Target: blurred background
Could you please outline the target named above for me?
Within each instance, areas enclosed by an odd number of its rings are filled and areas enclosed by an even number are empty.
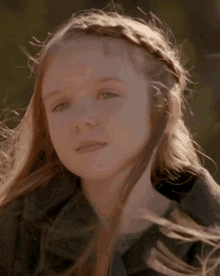
[[[161,0],[123,0],[119,1],[115,0],[116,4],[120,3],[124,8],[125,13],[137,17],[144,17],[137,7],[149,15],[150,10],[165,24],[170,28],[176,39],[176,44],[182,44],[183,54],[185,58],[185,66],[190,72],[193,83],[188,87],[193,90],[192,96],[187,98],[188,104],[185,113],[186,124],[191,131],[195,140],[203,149],[205,154],[211,158],[216,162],[217,168],[209,159],[204,158],[205,166],[213,176],[216,181],[220,184],[220,148],[219,144],[220,114],[220,95],[219,91],[220,87],[219,79],[220,67],[220,0],[171,0],[167,1]],[[29,103],[33,90],[33,77],[27,64],[28,59],[21,50],[21,47],[25,48],[33,55],[40,49],[34,46],[29,43],[34,37],[41,41],[45,40],[49,32],[53,32],[61,23],[71,17],[71,14],[81,9],[96,8],[103,8],[107,5],[107,1],[101,0],[0,0],[0,26],[1,30],[0,55],[0,108],[19,109],[25,108]],[[18,122],[9,119],[15,115],[11,112],[8,116],[9,120],[7,123],[8,127],[14,128]]]

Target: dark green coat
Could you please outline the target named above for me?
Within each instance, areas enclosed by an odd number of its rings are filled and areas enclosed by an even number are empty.
[[[43,270],[46,276],[58,275],[63,272],[72,264],[71,259],[77,258],[86,247],[93,234],[81,237],[76,232],[84,225],[88,225],[97,222],[98,218],[91,206],[85,198],[80,195],[80,191],[76,186],[76,180],[70,172],[66,171],[58,177],[52,179],[44,189],[35,192],[22,197],[11,204],[6,208],[0,216],[0,275],[9,276],[36,276]],[[179,183],[186,182],[178,187],[168,183],[163,183],[158,191],[168,197],[172,200],[172,206],[164,216],[165,218],[176,208],[181,210],[196,222],[205,226],[220,225],[220,187],[210,175],[208,171],[204,169],[204,171],[198,178],[188,173],[182,174],[180,179],[175,182]],[[179,244],[177,239],[173,239],[166,236],[160,231],[158,225],[154,224],[144,232],[122,256],[116,250],[114,256],[112,270],[112,276],[141,275],[158,276],[163,274],[149,267],[144,263],[143,258],[148,258],[159,239],[165,244],[170,251],[190,265],[199,266],[199,262],[196,258],[196,254],[200,254],[202,242],[188,242]],[[188,275],[186,271],[184,275],[176,273],[175,276]],[[160,271],[159,264],[156,268]],[[75,194],[78,189],[79,195]]]

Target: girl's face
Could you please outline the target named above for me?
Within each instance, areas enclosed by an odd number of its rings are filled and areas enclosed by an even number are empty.
[[[61,45],[57,54],[53,56],[44,77],[42,85],[42,97],[45,108],[51,140],[60,160],[66,168],[86,181],[109,179],[128,165],[141,150],[148,140],[150,132],[150,107],[148,81],[135,69],[133,64],[126,55],[122,55],[121,49],[129,48],[126,42],[114,39],[84,37]],[[82,154],[76,150],[81,142],[93,140],[106,143],[105,147],[93,152]],[[106,48],[102,45],[108,45],[110,52],[106,53]],[[56,92],[49,97],[50,92]]]

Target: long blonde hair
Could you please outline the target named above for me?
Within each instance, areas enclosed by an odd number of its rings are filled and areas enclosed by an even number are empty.
[[[78,37],[90,35],[98,39],[103,36],[123,40],[134,49],[138,49],[143,57],[143,72],[150,80],[151,88],[150,92],[151,100],[151,119],[154,125],[164,125],[175,115],[170,112],[170,106],[178,104],[182,107],[180,117],[174,128],[167,133],[163,135],[164,127],[160,131],[161,137],[152,167],[151,176],[155,183],[159,183],[158,171],[169,180],[173,180],[186,169],[195,175],[200,175],[204,169],[197,155],[199,146],[194,142],[189,131],[183,122],[184,97],[183,93],[186,88],[189,77],[187,72],[181,64],[180,55],[177,48],[172,45],[164,31],[158,25],[158,21],[154,15],[149,22],[139,18],[135,18],[113,11],[106,11],[94,9],[76,12],[69,20],[63,24],[40,45],[42,49],[34,58],[30,56],[33,63],[31,68],[35,75],[35,83],[34,92],[24,117],[14,130],[10,130],[2,122],[1,127],[4,139],[0,145],[1,150],[0,179],[2,185],[0,190],[1,200],[1,209],[3,209],[15,199],[44,187],[55,174],[65,169],[58,157],[49,137],[45,111],[41,99],[41,85],[48,59],[58,44]],[[138,180],[148,164],[150,156],[149,152],[150,148],[140,154],[137,164],[125,180],[121,195],[109,228],[100,220],[99,225],[96,225],[94,238],[84,253],[64,275],[85,275],[90,272],[94,275],[107,275],[111,263],[117,226],[120,220],[121,211],[132,188]],[[159,217],[155,214],[146,211],[142,217],[166,228],[178,231],[180,239],[184,240],[184,233],[190,234],[191,240],[206,242],[217,249],[219,245],[220,233],[216,233],[214,229],[202,227],[197,229],[175,223]],[[209,258],[209,262],[204,260],[200,273],[190,275],[214,275],[220,260]],[[90,265],[88,260],[94,250],[97,254],[95,264]],[[99,245],[105,241],[105,248],[100,249]],[[133,58],[136,66],[138,61]],[[144,67],[144,62],[149,65]]]

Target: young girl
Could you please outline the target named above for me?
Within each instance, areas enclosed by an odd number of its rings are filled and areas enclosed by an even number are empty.
[[[193,275],[219,275],[220,255],[219,251],[220,239],[220,188],[200,162],[192,138],[183,121],[183,95],[188,79],[188,74],[181,64],[177,49],[173,47],[164,33],[153,21],[147,22],[114,12],[107,12],[93,9],[73,14],[72,18],[56,30],[42,46],[40,54],[34,59],[35,87],[33,95],[24,117],[18,126],[13,131],[3,128],[3,134],[9,138],[1,143],[1,178],[0,267],[1,275],[96,275],[100,276],[139,275],[170,275],[174,276]]]

